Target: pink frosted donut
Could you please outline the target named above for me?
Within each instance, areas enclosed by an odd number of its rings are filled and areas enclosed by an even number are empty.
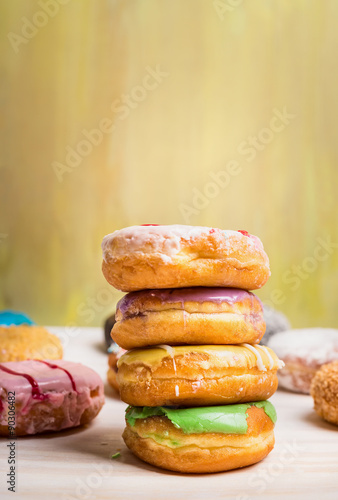
[[[221,230],[216,228],[180,225],[144,225],[124,228],[106,236],[102,241],[103,259],[102,270],[107,281],[116,288],[126,292],[147,289],[193,287],[197,286],[210,287],[231,287],[249,290],[261,288],[270,276],[269,261],[259,238],[244,231]]]
[[[310,328],[306,329],[297,329],[284,331],[274,334],[269,340],[267,344],[284,361],[285,365],[278,373],[279,382],[279,386],[292,391],[309,394],[312,380],[316,372],[320,369],[322,365],[338,359],[338,330],[326,328]]]
[[[55,361],[35,360],[0,363],[0,435],[9,437],[35,434],[50,431],[57,431],[89,423],[99,412],[104,403],[103,382],[97,373],[91,369],[81,364],[60,360]]]

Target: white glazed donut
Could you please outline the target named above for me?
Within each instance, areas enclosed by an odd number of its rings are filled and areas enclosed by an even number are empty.
[[[144,225],[124,228],[106,236],[102,241],[103,259],[103,273],[108,282],[116,288],[126,292],[145,289],[176,288],[196,286],[217,287],[231,287],[249,290],[261,288],[270,276],[269,261],[259,238],[244,231],[221,230],[216,228],[180,225]]]
[[[311,382],[316,372],[322,365],[338,359],[338,330],[325,328],[311,328],[307,329],[297,329],[280,332],[273,335],[267,344],[285,363],[285,367],[279,371],[278,375],[280,387],[296,392],[309,394]]]

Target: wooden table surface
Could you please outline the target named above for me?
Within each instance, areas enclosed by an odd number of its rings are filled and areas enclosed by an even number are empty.
[[[323,421],[314,413],[311,397],[282,391],[278,391],[271,399],[277,410],[278,418],[275,431],[276,445],[270,455],[262,462],[244,469],[208,475],[184,475],[160,470],[142,462],[132,455],[125,446],[121,437],[124,426],[124,412],[126,405],[120,401],[109,386],[105,383],[106,403],[100,414],[89,427],[40,436],[21,438],[17,440],[17,490],[15,494],[7,491],[5,475],[8,470],[6,440],[0,440],[0,498],[33,499],[60,499],[64,500],[83,499],[138,499],[142,500],[157,499],[205,499],[228,498],[237,500],[264,499],[338,499],[338,428]],[[84,363],[96,370],[105,379],[107,368],[107,356],[104,351],[102,330],[98,328],[80,328],[66,338],[65,359]],[[61,328],[49,328],[55,333],[61,334],[65,339],[65,330]],[[119,450],[121,454],[119,458],[111,460],[111,455]]]

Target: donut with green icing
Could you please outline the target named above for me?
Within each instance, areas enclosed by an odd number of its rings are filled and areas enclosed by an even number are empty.
[[[252,403],[206,407],[188,408],[178,409],[167,407],[135,407],[129,406],[126,411],[126,420],[131,426],[135,425],[136,420],[143,419],[154,416],[165,416],[172,422],[175,427],[181,429],[185,434],[214,432],[216,433],[239,434],[246,434],[248,428],[247,419],[248,415],[247,411],[252,406],[259,408],[263,408],[266,414],[275,425],[277,418],[276,410],[270,401],[262,401]]]
[[[217,406],[182,408],[161,406],[155,407],[128,407],[126,414],[127,425],[123,434],[123,438],[128,448],[138,457],[144,461],[161,468],[186,473],[207,473],[223,471],[239,468],[256,463],[264,458],[274,447],[274,425],[276,421],[276,410],[268,400],[249,403]]]

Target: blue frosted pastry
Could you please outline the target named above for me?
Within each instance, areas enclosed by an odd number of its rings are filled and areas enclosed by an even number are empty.
[[[16,326],[24,324],[27,325],[33,325],[35,324],[25,313],[8,310],[5,310],[0,312],[0,325],[3,326]]]

